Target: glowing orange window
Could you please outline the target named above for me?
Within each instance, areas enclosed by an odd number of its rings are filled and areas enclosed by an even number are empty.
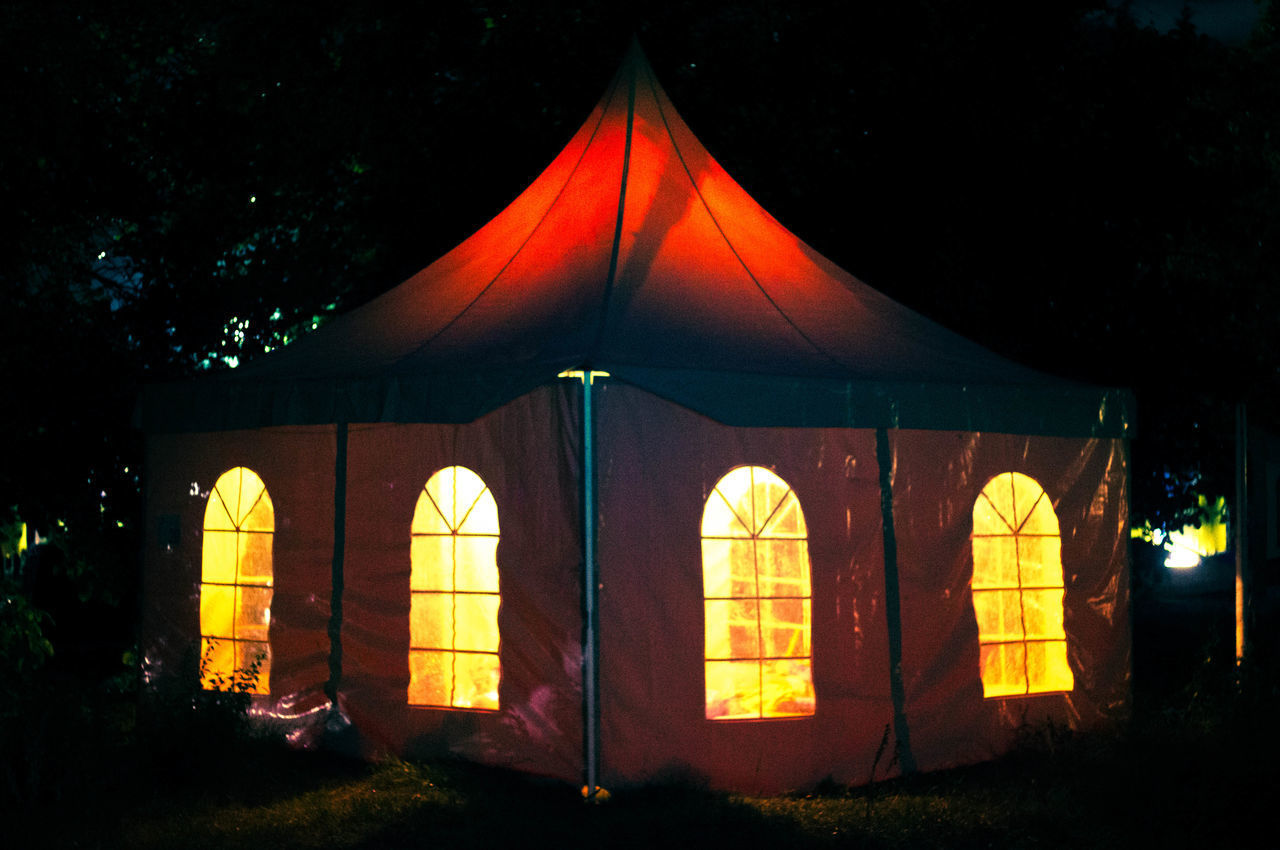
[[[480,477],[467,468],[453,465],[432,475],[418,498],[411,529],[410,634],[408,702],[413,705],[498,710],[500,677],[498,612],[500,604],[499,579],[496,555],[499,538],[498,510],[494,498]]]
[[[269,632],[273,576],[272,551],[274,520],[272,501],[260,477],[248,468],[236,467],[220,475],[208,498],[204,518],[202,540],[202,578],[200,596],[202,684],[206,689],[239,690],[268,694],[271,659]]]
[[[973,571],[972,590],[980,644],[980,669],[985,698],[1072,690],[1075,681],[1067,659],[1067,645],[1063,622],[1064,585],[1059,523],[1049,498],[1035,480],[1020,473],[1001,473],[986,484],[973,507]]]
[[[705,504],[701,528],[704,589],[706,718],[711,719],[752,719],[810,715],[816,710],[811,670],[811,587],[806,525],[798,498],[787,484],[769,469],[752,466],[734,469],[719,481]]]

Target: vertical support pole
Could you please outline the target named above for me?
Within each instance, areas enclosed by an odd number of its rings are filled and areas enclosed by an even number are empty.
[[[597,707],[597,670],[596,598],[597,586],[595,552],[596,527],[595,522],[595,479],[592,389],[594,374],[589,370],[585,370],[582,376],[583,396],[583,479],[584,623],[583,667],[585,756],[586,766],[586,798],[593,801],[597,791],[598,748]]]
[[[1235,567],[1235,616],[1236,666],[1240,665],[1247,651],[1247,603],[1245,591],[1248,562],[1247,550],[1248,540],[1247,528],[1248,522],[1248,445],[1247,412],[1245,403],[1240,402],[1236,410],[1236,482],[1234,528]]]
[[[890,684],[898,760],[902,774],[915,773],[916,767],[910,744],[909,728],[905,712],[905,689],[902,671],[902,628],[899,579],[896,551],[892,493],[893,458],[886,427],[878,427],[876,431],[876,454],[879,471],[884,557],[885,592],[885,611],[889,642]]]
[[[324,689],[330,703],[330,712],[338,711],[337,695],[342,673],[342,653],[341,630],[343,615],[344,572],[348,426],[347,422],[338,422],[335,427],[336,446],[334,496],[334,519],[333,548],[331,566],[331,611],[328,627],[328,635],[330,643],[329,668],[329,678]]]

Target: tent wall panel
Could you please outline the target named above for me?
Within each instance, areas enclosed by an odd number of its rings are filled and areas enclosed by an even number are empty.
[[[554,386],[537,390],[467,425],[352,425],[349,437],[341,708],[354,725],[366,753],[386,751],[417,756],[454,756],[577,781],[582,769],[580,528],[577,485],[576,402],[569,387]],[[488,486],[497,504],[501,536],[497,552],[501,597],[499,616],[501,668],[500,705],[498,711],[447,709],[408,705],[410,530],[416,502],[431,474],[456,464],[474,471]]]
[[[1018,724],[1046,719],[1085,728],[1126,712],[1129,693],[1126,443],[1133,417],[1130,393],[1068,383],[1010,362],[895,303],[821,257],[757,205],[718,165],[680,118],[635,44],[602,100],[551,166],[503,212],[449,253],[396,288],[258,361],[196,381],[148,387],[137,413],[149,436],[144,650],[152,671],[169,672],[200,638],[201,526],[207,491],[225,470],[244,465],[262,476],[276,508],[271,695],[256,702],[263,712],[305,714],[337,696],[330,729],[351,722],[343,743],[363,753],[462,757],[581,783],[586,772],[584,662],[583,384],[554,378],[568,368],[612,373],[594,386],[598,648],[599,781],[614,787],[674,776],[741,791],[772,791],[975,761],[1006,749]],[[809,669],[790,648],[773,652],[795,671],[774,677],[794,716],[753,720],[707,720],[707,643],[706,612],[734,610],[704,597],[702,527],[704,506],[726,472],[756,465],[783,479],[805,513],[810,564]],[[496,711],[409,706],[412,524],[419,493],[435,472],[462,465],[484,480],[497,506],[501,677]],[[993,476],[1015,472],[1032,477],[1050,498],[1060,526],[1064,587],[1041,588],[1036,602],[1061,592],[1071,691],[986,700],[972,583],[974,501]],[[749,714],[749,686],[726,676],[713,716]],[[724,634],[750,635],[750,617],[748,604],[722,616]],[[778,613],[770,634],[804,635]],[[981,605],[1016,598],[984,586]],[[717,660],[751,658],[736,647]]]
[[[253,470],[263,480],[274,506],[273,581],[269,636],[272,652],[269,695],[255,699],[255,710],[286,722],[306,725],[327,702],[323,688],[328,679],[330,595],[334,521],[333,506],[335,439],[333,426],[268,428],[251,431],[152,436],[147,445],[147,521],[144,562],[144,598],[141,645],[149,676],[182,675],[181,668],[200,647],[200,596],[203,522],[209,492],[221,474],[239,465]]]
[[[599,468],[600,662],[603,781],[623,785],[660,777],[681,778],[739,790],[774,791],[809,785],[830,776],[839,780],[865,781],[892,710],[889,692],[887,634],[884,619],[883,555],[874,433],[863,429],[731,428],[621,383],[603,383],[599,388],[597,463]],[[789,484],[801,502],[808,528],[812,583],[815,715],[742,722],[705,719],[703,587],[700,524],[706,500],[724,473],[745,464],[770,468]]]
[[[1127,475],[1124,441],[949,432],[891,431],[894,460],[893,492],[904,623],[904,673],[912,749],[921,768],[930,769],[977,761],[1007,750],[1020,726],[1048,722],[1082,729],[1127,712],[1129,701],[1129,651]],[[984,486],[996,475],[1018,471],[1036,480],[1051,500],[1059,522],[1065,583],[1064,611],[1069,660],[1076,681],[1071,692],[985,700],[979,673],[979,642],[970,584],[973,573],[973,506]]]

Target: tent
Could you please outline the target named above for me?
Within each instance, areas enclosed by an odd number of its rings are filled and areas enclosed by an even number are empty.
[[[147,441],[143,655],[153,678],[173,675],[196,646],[207,686],[239,679],[256,692],[254,713],[286,725],[301,743],[316,730],[360,752],[459,757],[597,787],[675,779],[762,792],[975,762],[1006,750],[1024,723],[1096,726],[1125,713],[1129,696],[1127,444],[1133,413],[1129,394],[1057,380],[1003,359],[873,291],[789,233],[724,172],[676,113],[639,48],[633,45],[601,101],[549,167],[494,220],[406,282],[274,354],[215,378],[149,387],[138,406]]]

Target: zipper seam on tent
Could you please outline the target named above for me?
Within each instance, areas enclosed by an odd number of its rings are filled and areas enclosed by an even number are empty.
[[[695,194],[726,245],[749,278],[773,308],[795,332],[799,336],[815,351],[843,370],[848,367],[808,336],[778,304],[761,283],[742,258],[720,224],[717,217],[708,204],[690,170],[679,144],[674,136],[660,97],[654,85],[651,74],[646,81],[652,93],[668,137]]]

